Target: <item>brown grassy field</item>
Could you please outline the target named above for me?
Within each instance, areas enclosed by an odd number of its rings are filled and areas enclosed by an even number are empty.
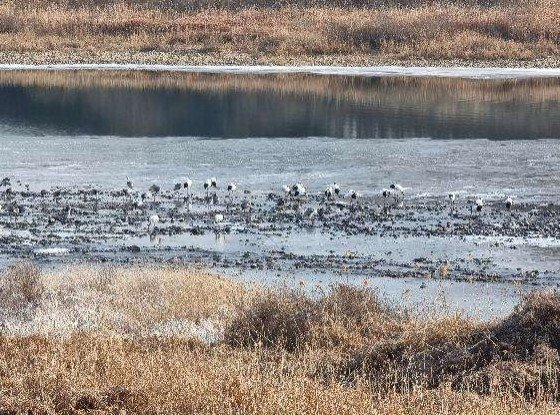
[[[124,267],[74,265],[64,269],[46,270],[27,263],[16,263],[0,274],[0,411],[4,414],[92,413],[183,414],[490,414],[555,414],[560,411],[558,382],[560,378],[560,295],[547,291],[525,298],[508,318],[490,323],[474,322],[457,315],[439,318],[421,315],[385,304],[370,289],[339,286],[313,299],[296,290],[271,290],[245,285],[197,270],[153,265]]]
[[[351,65],[398,64],[436,64],[558,66],[560,54],[560,3],[556,0],[540,0],[501,2],[387,1],[334,1],[329,3],[314,1],[285,2],[224,0],[174,1],[147,0],[124,2],[93,0],[86,1],[8,0],[0,4],[0,62],[5,63],[97,63],[101,62],[191,64],[324,64]]]

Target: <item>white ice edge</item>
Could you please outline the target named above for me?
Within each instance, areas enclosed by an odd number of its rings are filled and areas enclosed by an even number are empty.
[[[414,67],[392,66],[361,67],[323,66],[202,66],[160,65],[130,64],[71,64],[49,65],[34,65],[0,64],[0,71],[29,70],[51,71],[60,70],[94,70],[117,71],[158,71],[204,73],[279,74],[304,73],[326,75],[355,75],[375,77],[392,76],[439,77],[482,79],[500,79],[546,77],[560,77],[560,68],[507,68],[489,67],[485,68],[465,67]]]

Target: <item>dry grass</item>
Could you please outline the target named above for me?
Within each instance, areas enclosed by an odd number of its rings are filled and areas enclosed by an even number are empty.
[[[364,64],[391,62],[485,61],[517,63],[538,60],[551,63],[557,62],[560,55],[560,5],[557,0],[522,2],[498,2],[484,5],[472,3],[422,2],[406,3],[406,8],[391,2],[358,3],[337,2],[326,5],[316,2],[279,3],[275,2],[250,3],[246,2],[190,3],[188,8],[178,2],[59,2],[10,0],[0,5],[0,52],[6,61],[62,62],[131,61],[170,63],[279,63],[289,64],[312,63]]]
[[[422,318],[383,303],[370,289],[338,286],[322,296],[311,298],[298,291],[264,291],[196,270],[159,266],[109,267],[75,266],[54,271],[41,270],[29,263],[15,263],[0,276],[3,313],[0,317],[0,410],[4,413],[94,413],[298,414],[510,414],[551,414],[559,412],[560,293],[544,292],[527,297],[507,319],[482,325],[454,315],[446,318]]]

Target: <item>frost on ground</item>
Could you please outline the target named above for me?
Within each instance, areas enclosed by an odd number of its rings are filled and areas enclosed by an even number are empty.
[[[0,71],[18,71],[22,70],[47,71],[101,70],[106,71],[138,71],[171,72],[249,74],[286,74],[303,73],[323,75],[345,75],[379,77],[392,76],[435,77],[481,79],[509,79],[545,77],[560,77],[560,68],[524,68],[490,67],[422,67],[394,66],[332,66],[310,65],[306,66],[258,65],[162,65],[140,64],[76,64],[34,65],[12,64],[0,64]]]
[[[88,332],[103,333],[129,338],[170,338],[194,339],[207,343],[217,342],[223,335],[224,317],[231,313],[227,305],[243,289],[232,282],[200,272],[153,267],[129,268],[78,266],[42,273],[37,266],[27,263],[16,263],[7,268],[0,280],[0,332],[5,335],[19,336],[40,335],[50,337],[67,337],[77,332]]]

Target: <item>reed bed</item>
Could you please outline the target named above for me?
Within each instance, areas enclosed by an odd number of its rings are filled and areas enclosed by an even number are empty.
[[[0,274],[0,410],[4,413],[99,413],[296,414],[538,414],[559,413],[560,347],[560,294],[553,292],[539,292],[524,298],[513,313],[501,321],[482,323],[457,315],[435,318],[386,303],[367,287],[334,286],[311,297],[298,289],[265,289],[236,282],[197,270],[170,266],[105,266],[77,265],[55,270],[42,269],[31,263],[15,263]]]
[[[436,1],[403,3],[381,2],[277,3],[210,2],[199,4],[195,2],[58,2],[9,0],[0,6],[0,53],[4,62],[64,63],[69,62],[218,63],[264,63],[287,64],[317,63],[330,64],[362,64],[406,62],[421,64],[440,62],[500,62],[504,64],[551,65],[558,60],[560,48],[560,3],[556,0],[522,2],[454,3]]]

